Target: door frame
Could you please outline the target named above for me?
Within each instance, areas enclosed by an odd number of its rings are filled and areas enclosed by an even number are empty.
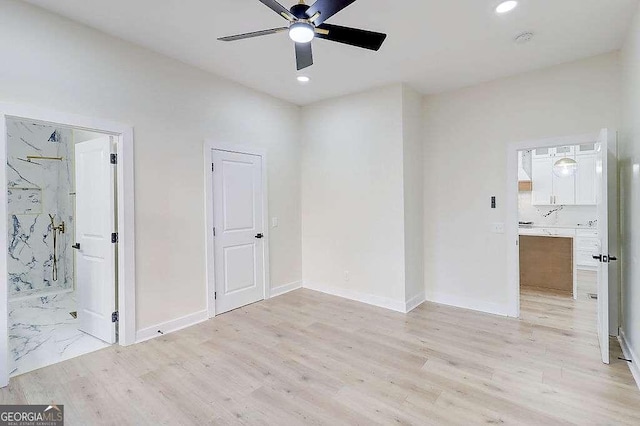
[[[267,153],[265,149],[254,145],[220,142],[207,139],[203,143],[204,153],[204,185],[205,237],[205,252],[206,258],[205,267],[207,311],[210,319],[216,316],[215,299],[215,291],[216,287],[215,276],[215,261],[214,257],[215,245],[213,233],[214,224],[213,199],[213,175],[212,171],[213,155],[213,150],[225,151],[229,152],[259,156],[262,163],[262,175],[263,231],[265,243],[263,245],[264,280],[263,299],[267,300],[270,296],[270,276],[269,253],[270,238],[269,231],[268,192]]]
[[[508,316],[518,318],[520,317],[520,282],[519,259],[518,190],[518,151],[527,150],[538,148],[549,148],[561,145],[576,145],[597,142],[599,138],[599,133],[580,135],[529,140],[509,143],[507,147],[506,208],[506,218],[505,229],[507,245],[507,250]]]
[[[133,127],[111,121],[68,113],[55,111],[27,105],[4,103],[0,103],[0,179],[6,187],[7,167],[7,119],[21,119],[30,121],[104,133],[113,136],[117,141],[117,208],[118,238],[117,272],[118,310],[119,314],[118,345],[127,346],[135,343],[136,322],[135,287],[135,242],[134,199],[134,168]],[[0,273],[4,278],[0,280],[0,388],[9,384],[8,312],[7,253],[0,257]],[[0,193],[0,232],[0,246],[7,248],[7,227],[8,220],[7,191],[3,189]]]

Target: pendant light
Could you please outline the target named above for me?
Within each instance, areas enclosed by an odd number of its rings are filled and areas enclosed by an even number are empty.
[[[570,158],[562,158],[555,163],[553,167],[553,172],[556,176],[561,178],[574,176],[576,174],[578,163],[574,160]]]

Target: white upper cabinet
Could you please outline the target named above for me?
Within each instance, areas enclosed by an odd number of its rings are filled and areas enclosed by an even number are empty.
[[[595,205],[596,201],[595,196],[596,180],[595,143],[572,146],[566,146],[551,148],[544,148],[534,149],[532,153],[532,205]],[[578,164],[576,174],[572,176],[558,177],[553,172],[554,163],[563,158],[575,159]]]
[[[596,205],[596,154],[591,155],[579,155],[576,159],[578,163],[578,166],[576,174],[576,205]]]
[[[553,205],[574,205],[576,201],[576,176],[568,176],[558,177],[552,170],[553,192]],[[553,162],[557,161],[557,157]]]
[[[533,150],[532,155],[534,159],[541,158],[548,158],[553,156],[553,152],[554,148],[537,148]]]
[[[594,142],[592,143],[591,143],[579,145],[575,147],[575,151],[576,155],[595,155],[596,153],[596,143]]]
[[[553,204],[553,158],[549,157],[545,158],[535,158],[535,153],[532,162],[532,205],[549,205]]]

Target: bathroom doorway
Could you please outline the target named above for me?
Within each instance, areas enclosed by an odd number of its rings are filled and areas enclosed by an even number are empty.
[[[7,124],[7,210],[9,218],[7,255],[9,322],[9,368],[11,377],[106,347],[115,342],[116,321],[110,315],[116,311],[116,295],[115,246],[94,248],[89,261],[79,237],[97,222],[100,228],[108,227],[108,239],[114,227],[115,210],[114,191],[116,183],[110,165],[101,168],[97,163],[112,151],[113,137],[105,134],[20,119],[8,119]],[[92,232],[92,241],[81,241],[86,246],[94,247],[107,237],[105,229]],[[108,309],[108,322],[93,320],[96,315],[105,317]],[[96,279],[89,276],[98,264]],[[98,208],[88,211],[89,204],[97,204]],[[82,198],[78,207],[76,199],[79,191]],[[95,326],[96,321],[107,331]],[[84,230],[78,233],[77,223]],[[97,196],[102,203],[96,203]]]
[[[5,218],[0,238],[6,244],[6,257],[0,260],[0,272],[5,273],[4,288],[0,288],[0,321],[0,355],[3,351],[7,357],[0,357],[0,385],[6,385],[11,377],[107,347],[113,344],[127,345],[135,342],[133,235],[133,168],[132,129],[117,124],[75,116],[31,109],[27,107],[0,105],[0,152],[4,154],[0,166],[6,187],[4,192]]]

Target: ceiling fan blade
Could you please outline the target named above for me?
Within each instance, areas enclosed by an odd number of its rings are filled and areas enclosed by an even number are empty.
[[[321,24],[332,16],[356,1],[357,0],[317,0],[306,12],[307,16],[311,18],[318,13],[321,14],[315,19],[313,21],[316,26]]]
[[[296,17],[291,14],[291,12],[275,0],[258,0],[262,3],[286,19],[292,22],[296,20]]]
[[[311,43],[295,43],[296,60],[297,66],[297,70],[301,70],[312,65],[313,65],[312,47]]]
[[[350,45],[372,50],[376,51],[380,49],[387,36],[386,34],[359,29],[327,24],[323,24],[316,27],[322,31],[316,33],[316,37],[328,40]]]
[[[265,30],[247,33],[230,36],[218,38],[219,41],[228,41],[226,42],[256,37],[278,33],[288,31],[288,27],[281,27],[279,28],[269,29]]]

